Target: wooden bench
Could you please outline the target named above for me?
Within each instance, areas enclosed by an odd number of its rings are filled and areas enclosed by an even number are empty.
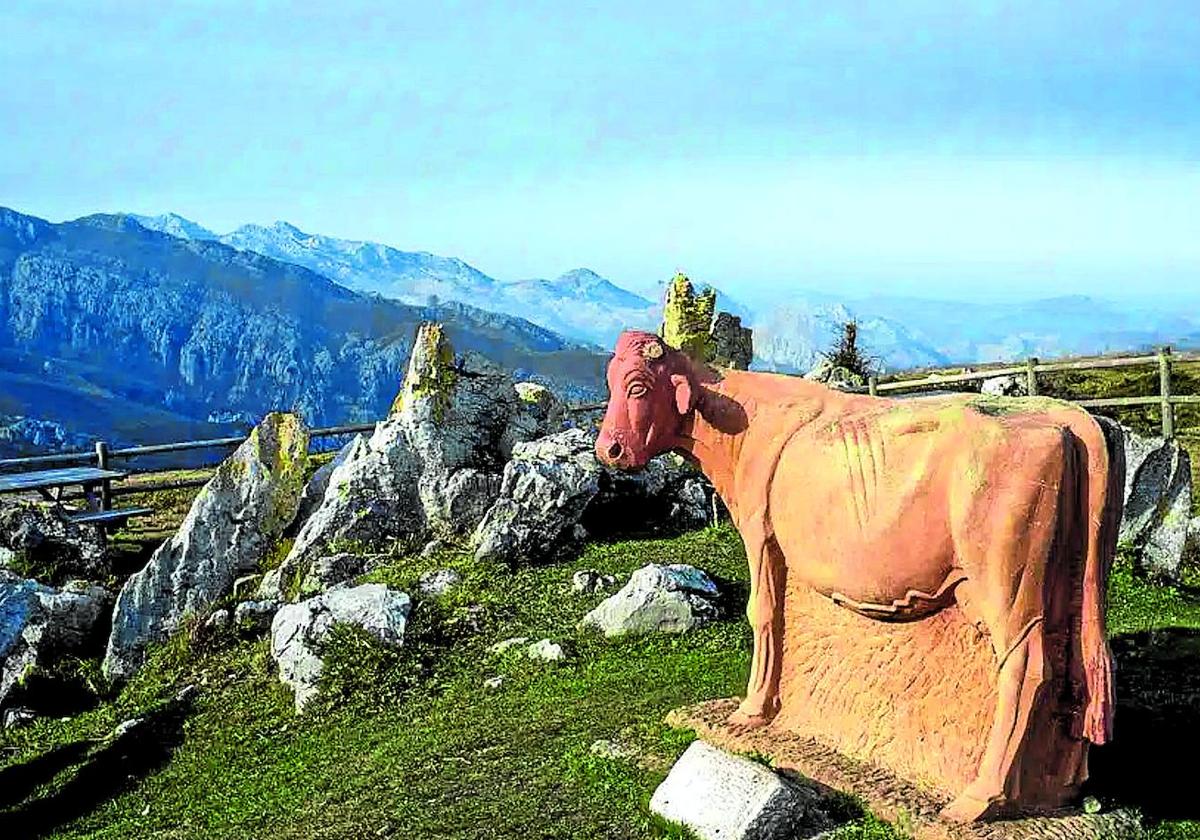
[[[154,509],[146,507],[133,507],[127,508],[81,512],[68,514],[68,518],[77,525],[95,525],[124,524],[128,519],[148,515],[154,513]]]

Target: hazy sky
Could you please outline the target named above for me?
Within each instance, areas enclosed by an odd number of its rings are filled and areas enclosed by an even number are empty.
[[[499,278],[550,276],[584,265],[634,288],[663,279],[678,269],[752,299],[766,287],[798,286],[858,295],[884,292],[987,300],[1085,291],[1110,295],[1200,288],[1200,19],[1195,2],[792,2],[765,3],[575,2],[449,3],[33,2],[6,0],[0,11],[0,204],[57,221],[99,211],[177,212],[222,232],[247,221],[288,220],[306,230],[461,257]]]

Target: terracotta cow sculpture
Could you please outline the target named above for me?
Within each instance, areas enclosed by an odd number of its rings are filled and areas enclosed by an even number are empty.
[[[750,618],[755,644],[747,695],[728,723],[741,727],[765,726],[778,712],[787,584],[800,583],[845,608],[879,621],[919,621],[953,605],[988,635],[996,664],[994,713],[974,778],[942,812],[949,819],[967,821],[1065,804],[1086,776],[1086,744],[1110,740],[1113,720],[1113,666],[1105,628],[1105,593],[1120,518],[1124,463],[1119,447],[1110,452],[1102,428],[1083,410],[1053,400],[1012,401],[965,396],[895,400],[839,392],[800,377],[707,368],[644,332],[625,332],[619,339],[607,375],[611,397],[596,447],[599,459],[617,468],[637,468],[662,451],[676,450],[695,460],[725,501],[744,541],[751,570]],[[1075,712],[1069,736],[1082,744],[1075,758],[1031,769],[1023,758],[1040,733],[1032,731],[1035,702],[1044,706],[1056,657],[1047,649],[1063,638],[1070,647],[1066,661],[1076,698],[1054,702]]]

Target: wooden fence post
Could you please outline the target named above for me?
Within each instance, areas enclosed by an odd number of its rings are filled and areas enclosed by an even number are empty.
[[[96,458],[98,467],[103,470],[109,469],[110,465],[110,453],[107,443],[103,441],[97,441],[95,445]],[[101,485],[101,510],[112,510],[112,493],[111,482],[105,478]]]
[[[870,376],[868,379],[868,392],[872,397],[877,395],[878,378],[875,376]]]
[[[1026,366],[1027,396],[1038,396],[1038,389],[1036,369],[1039,360],[1035,357],[1031,357],[1027,359]]]
[[[1171,440],[1174,436],[1174,411],[1171,399],[1172,394],[1171,385],[1171,362],[1170,357],[1171,349],[1168,345],[1160,349],[1158,356],[1160,381],[1160,386],[1162,425],[1162,434],[1164,439]]]

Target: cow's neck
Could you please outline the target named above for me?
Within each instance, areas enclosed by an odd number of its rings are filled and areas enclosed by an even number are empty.
[[[695,461],[725,502],[732,508],[738,498],[736,479],[748,432],[760,411],[783,407],[798,428],[829,409],[843,396],[817,384],[798,378],[788,378],[738,371],[728,371],[721,376],[702,381],[696,407],[682,429],[679,448]]]

